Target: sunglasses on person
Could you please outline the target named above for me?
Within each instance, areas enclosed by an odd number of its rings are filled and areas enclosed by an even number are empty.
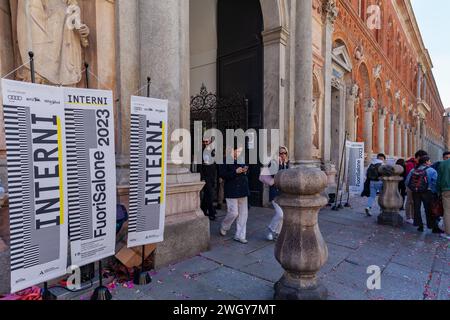
[[[287,155],[287,152],[280,152],[279,155]]]

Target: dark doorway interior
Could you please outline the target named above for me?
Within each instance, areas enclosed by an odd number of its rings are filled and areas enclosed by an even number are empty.
[[[224,98],[242,94],[248,100],[247,127],[241,129],[261,129],[263,125],[262,111],[263,107],[263,45],[262,41],[263,19],[259,0],[218,0],[218,30],[217,91],[219,97]],[[250,169],[250,205],[257,206],[262,206],[262,186],[258,179],[260,170],[258,165],[252,165]]]

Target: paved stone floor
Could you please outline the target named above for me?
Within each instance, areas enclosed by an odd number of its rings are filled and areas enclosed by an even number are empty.
[[[417,232],[413,226],[405,225],[401,230],[377,225],[375,216],[370,218],[362,214],[364,205],[362,198],[356,198],[352,200],[353,209],[346,209],[336,212],[326,209],[320,213],[320,228],[329,248],[329,260],[320,272],[320,278],[329,290],[329,299],[350,300],[386,299],[417,300],[429,299],[450,300],[450,252],[447,241],[428,232],[423,234]],[[211,250],[190,259],[152,273],[153,281],[149,286],[128,288],[119,287],[112,290],[114,299],[141,300],[166,299],[186,300],[273,299],[273,285],[282,276],[282,269],[274,257],[274,244],[266,241],[264,237],[267,225],[271,218],[272,209],[253,208],[250,213],[248,224],[248,244],[244,245],[234,242],[231,237],[223,238],[218,235],[219,226],[224,214],[222,211],[218,221],[211,224]],[[382,269],[381,290],[368,290],[366,283],[368,276],[366,268],[371,265],[377,265]]]

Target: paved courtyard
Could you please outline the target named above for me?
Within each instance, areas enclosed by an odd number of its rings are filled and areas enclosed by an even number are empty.
[[[414,227],[406,224],[401,230],[377,225],[375,216],[370,218],[363,215],[364,199],[355,197],[352,202],[353,209],[345,209],[335,212],[327,208],[320,213],[320,228],[329,248],[329,260],[320,273],[320,278],[329,290],[329,300],[395,299],[420,300],[426,299],[450,300],[450,254],[447,241],[428,232],[423,234],[418,233]],[[211,250],[187,260],[152,273],[153,281],[150,285],[143,287],[130,287],[118,286],[111,290],[115,299],[148,300],[159,299],[194,300],[273,299],[273,284],[280,278],[283,272],[281,267],[274,258],[274,244],[264,239],[266,227],[271,218],[272,210],[252,207],[248,222],[248,245],[237,244],[231,237],[219,237],[219,227],[225,213],[221,212],[217,221],[211,224]],[[369,276],[366,272],[369,265],[377,265],[382,269],[381,290],[368,290],[366,283]]]

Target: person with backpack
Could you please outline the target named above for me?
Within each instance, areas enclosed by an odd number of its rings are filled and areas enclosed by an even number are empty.
[[[367,206],[365,210],[366,215],[370,217],[372,216],[371,210],[376,198],[378,193],[382,192],[383,183],[380,178],[379,168],[386,162],[386,157],[383,153],[378,154],[376,159],[374,159],[370,165],[367,170],[367,174],[366,181],[370,181],[370,195],[368,199]]]
[[[406,200],[405,207],[406,223],[410,224],[414,224],[414,211],[413,192],[406,186]],[[415,154],[414,158],[411,158],[406,161],[405,165],[406,169],[405,176],[407,177],[412,170],[417,167],[420,158],[424,157],[425,156],[429,156],[427,152],[423,150],[418,150]],[[418,228],[418,225],[414,225],[417,226]]]
[[[411,191],[412,189],[414,208],[414,224],[418,226],[418,232],[424,232],[424,226],[421,211],[422,203],[425,209],[427,226],[433,233],[440,234],[444,232],[438,228],[436,221],[431,212],[431,204],[437,192],[437,184],[438,174],[431,166],[431,162],[430,157],[425,156],[420,158],[418,166],[409,173],[406,182],[406,184]]]
[[[439,167],[438,176],[438,190],[442,196],[442,199],[444,211],[444,228],[445,232],[441,236],[450,241],[450,152],[445,152],[443,156],[444,157],[444,161],[440,163]]]

